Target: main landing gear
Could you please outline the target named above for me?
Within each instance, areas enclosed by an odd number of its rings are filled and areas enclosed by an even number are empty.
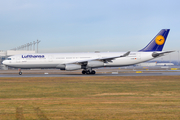
[[[83,69],[82,74],[95,74],[97,73],[93,70],[84,70]]]
[[[19,69],[19,75],[22,75],[21,69]]]

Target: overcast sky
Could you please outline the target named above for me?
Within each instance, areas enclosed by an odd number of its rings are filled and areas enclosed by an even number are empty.
[[[171,29],[168,38],[164,47],[164,50],[180,50],[180,1],[178,0],[129,0],[0,0],[0,42],[1,40],[0,49],[3,50],[8,50],[38,39],[42,41],[39,45],[39,52],[83,52],[104,51],[136,51],[141,49],[146,46],[155,35],[162,29],[166,28]]]

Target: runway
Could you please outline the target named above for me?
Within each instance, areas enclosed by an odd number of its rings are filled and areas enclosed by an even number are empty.
[[[117,72],[107,71],[101,70],[96,73],[98,74],[93,75],[89,74],[91,75],[88,75],[84,74],[86,75],[81,74],[81,71],[69,72],[61,72],[56,70],[52,71],[51,69],[51,71],[47,70],[39,71],[39,69],[36,73],[36,71],[25,70],[22,75],[19,75],[17,71],[18,70],[13,70],[15,71],[0,71],[0,75],[1,79],[3,77],[82,77],[99,76],[176,76],[180,75],[180,71],[147,71],[149,72],[145,71],[146,72],[142,71],[142,73],[136,73],[136,71],[124,71],[126,72],[118,71]]]

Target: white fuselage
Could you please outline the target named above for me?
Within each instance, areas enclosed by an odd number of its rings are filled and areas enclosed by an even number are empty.
[[[104,58],[115,56],[119,56],[124,54],[126,52],[101,52],[99,53],[48,53],[28,54],[18,55],[12,56],[7,60],[3,61],[3,65],[4,64],[11,67],[20,68],[58,68],[59,65],[65,65],[73,63],[80,61],[88,61],[93,59]],[[131,65],[139,63],[150,60],[154,58],[152,55],[153,52],[131,52],[128,56],[124,57],[117,58],[113,59],[111,62],[106,62],[102,65],[97,67],[118,67]]]

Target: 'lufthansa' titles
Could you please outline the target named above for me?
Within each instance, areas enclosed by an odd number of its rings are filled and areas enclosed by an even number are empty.
[[[44,58],[46,56],[42,55],[22,55],[22,58]]]

